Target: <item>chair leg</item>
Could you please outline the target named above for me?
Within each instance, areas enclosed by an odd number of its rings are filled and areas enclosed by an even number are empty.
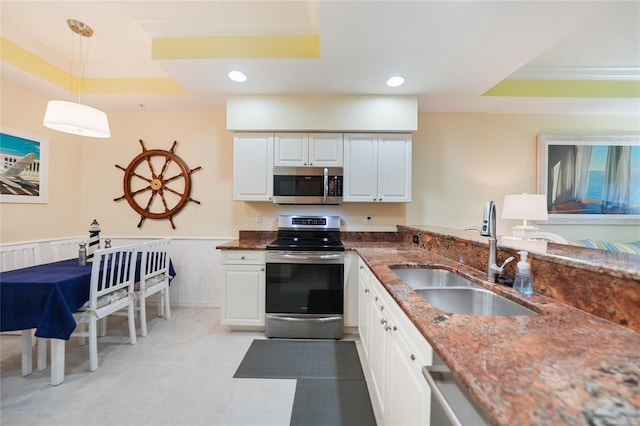
[[[97,340],[97,320],[93,315],[89,321],[88,325],[89,331],[89,340],[90,362],[90,370],[93,371],[97,370],[98,366]]]
[[[136,329],[135,322],[135,303],[133,299],[130,299],[128,309],[128,320],[130,336],[130,340],[132,345],[137,343]],[[142,313],[141,316],[142,318]]]
[[[47,368],[47,347],[48,339],[42,338],[37,338],[37,371],[41,371]]]
[[[102,337],[106,336],[107,334],[107,317],[105,317],[99,320],[99,327],[100,325],[99,332],[99,336]]]
[[[146,310],[146,299],[141,293],[139,296],[139,308],[140,314],[141,332],[141,336],[145,337],[147,334]]]
[[[165,306],[164,316],[167,320],[171,318],[171,314],[169,296],[169,290],[167,287],[163,292],[162,296],[165,302],[164,304]]]

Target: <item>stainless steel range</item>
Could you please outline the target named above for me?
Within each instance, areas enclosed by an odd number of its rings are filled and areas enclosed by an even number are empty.
[[[278,219],[278,238],[266,246],[266,326],[265,333],[267,337],[337,339],[341,338],[343,333],[344,301],[344,247],[340,240],[340,216],[310,216],[280,215]]]

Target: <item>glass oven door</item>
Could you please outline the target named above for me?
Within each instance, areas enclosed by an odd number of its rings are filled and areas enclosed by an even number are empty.
[[[266,314],[334,314],[343,315],[344,306],[344,252],[294,252],[268,251],[266,265]]]

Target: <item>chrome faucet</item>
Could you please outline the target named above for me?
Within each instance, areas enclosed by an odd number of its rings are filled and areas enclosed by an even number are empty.
[[[514,255],[507,258],[501,266],[497,266],[497,247],[496,224],[496,209],[494,201],[488,201],[485,206],[483,221],[480,230],[480,235],[489,237],[489,250],[487,270],[487,277],[488,281],[496,283],[497,277],[503,272],[504,268],[507,264],[515,259]]]

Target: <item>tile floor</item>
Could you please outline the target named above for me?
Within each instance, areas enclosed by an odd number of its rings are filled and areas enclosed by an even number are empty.
[[[50,369],[35,371],[29,376],[21,376],[20,339],[1,337],[0,342],[0,420],[1,426],[26,425],[109,425],[244,425],[289,425],[296,380],[234,379],[233,375],[252,341],[264,337],[262,333],[229,331],[219,323],[219,309],[195,308],[173,308],[171,321],[153,317],[149,322],[149,334],[133,346],[128,344],[126,317],[110,318],[108,336],[98,339],[99,370],[89,372],[88,345],[80,346],[75,338],[67,342],[65,380],[60,386],[50,386]],[[344,337],[355,340],[358,346],[357,335]]]

